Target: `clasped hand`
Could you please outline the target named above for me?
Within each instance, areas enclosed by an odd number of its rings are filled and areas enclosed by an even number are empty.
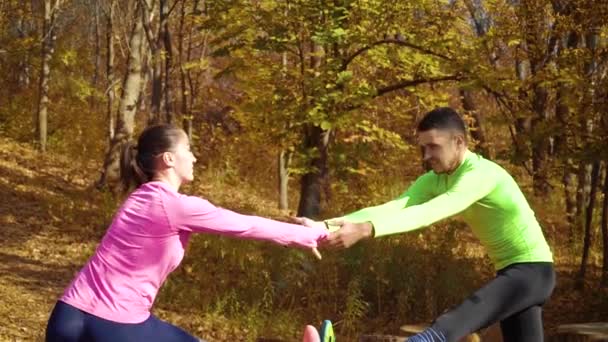
[[[329,226],[339,227],[338,229],[330,233],[327,238],[319,243],[320,248],[335,249],[342,249],[351,247],[359,241],[373,236],[373,225],[369,222],[353,223],[339,219],[329,221]],[[325,227],[325,223],[321,221],[315,221],[305,217],[295,217],[294,221],[302,225],[310,227]]]

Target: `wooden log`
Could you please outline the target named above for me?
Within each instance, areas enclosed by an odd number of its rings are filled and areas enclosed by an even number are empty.
[[[494,324],[489,327],[481,330],[481,331],[471,334],[461,339],[460,342],[502,342],[502,336],[499,324]],[[426,329],[429,325],[421,324],[413,324],[409,325],[404,325],[399,329],[409,336],[411,336],[421,332]]]
[[[407,337],[407,336],[384,335],[377,334],[370,334],[366,335],[361,335],[359,339],[359,342],[402,342],[406,341]]]
[[[358,342],[406,342],[411,335],[407,336],[386,335],[374,334],[367,335],[361,335]],[[480,342],[481,340],[477,334],[473,334],[466,337],[460,340],[459,342]]]
[[[608,341],[608,322],[596,322],[592,323],[586,323],[562,325],[558,327],[557,332],[550,340],[550,342],[589,342]]]
[[[405,325],[401,327],[400,326],[400,330],[411,336],[421,332],[425,330],[428,326],[423,324],[408,324],[410,325]],[[459,342],[480,342],[482,341],[477,333],[473,333],[459,340]]]

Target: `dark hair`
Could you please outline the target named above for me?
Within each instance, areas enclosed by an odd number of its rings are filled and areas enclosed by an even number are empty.
[[[156,157],[161,154],[168,151],[174,147],[185,133],[181,128],[166,124],[161,124],[148,127],[140,134],[136,145],[130,141],[124,145],[121,152],[120,169],[120,178],[125,192],[129,191],[132,187],[137,187],[149,181],[153,178],[156,171]]]
[[[420,132],[428,131],[432,129],[447,130],[455,130],[464,135],[466,140],[466,126],[464,121],[456,111],[448,107],[439,107],[427,113],[418,124],[417,131]]]

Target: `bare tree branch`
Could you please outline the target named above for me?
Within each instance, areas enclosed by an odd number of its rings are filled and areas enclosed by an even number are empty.
[[[343,71],[347,69],[349,64],[358,56],[367,51],[379,45],[392,44],[410,48],[448,61],[452,61],[451,57],[445,55],[411,43],[400,39],[384,39],[370,44],[363,47],[356,51],[351,55],[346,58],[343,62],[340,70]]]
[[[139,4],[142,9],[142,14],[141,18],[143,26],[148,43],[152,50],[156,50],[158,44],[154,37],[150,23],[154,15],[149,13],[152,9],[148,5],[145,0],[139,0]]]
[[[390,92],[400,90],[405,88],[419,85],[429,83],[437,83],[447,81],[455,81],[462,80],[463,76],[459,74],[455,75],[436,77],[422,78],[411,80],[403,81],[395,84],[380,88],[375,93],[372,98],[380,97]],[[344,109],[348,111],[354,110],[362,107],[362,104],[348,105]]]
[[[408,87],[414,86],[427,83],[435,83],[447,81],[457,81],[463,78],[459,73],[455,75],[444,76],[438,77],[422,78],[418,79],[404,81],[391,85],[378,89],[374,97],[378,97],[390,92],[402,89]]]

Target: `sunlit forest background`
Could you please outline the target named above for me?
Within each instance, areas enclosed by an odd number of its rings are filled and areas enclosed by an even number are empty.
[[[608,10],[608,2],[596,0],[80,0],[4,0],[0,2],[0,197],[0,339],[10,341],[41,340],[52,305],[97,245],[123,197],[117,192],[118,150],[148,125],[166,122],[185,128],[198,160],[194,182],[181,190],[238,212],[284,220],[293,215],[324,219],[394,198],[423,171],[414,133],[416,121],[436,106],[451,106],[465,117],[470,130],[470,149],[504,166],[519,183],[536,212],[555,255],[559,284],[545,308],[545,325],[548,336],[561,324],[608,319]],[[305,251],[212,236],[195,236],[182,265],[168,278],[155,305],[154,314],[210,341],[297,340],[304,325],[331,319],[341,340],[354,340],[363,333],[398,334],[401,324],[427,323],[492,277],[494,271],[483,250],[464,224],[455,218],[413,233],[367,241],[341,252],[325,252],[320,262]]]

